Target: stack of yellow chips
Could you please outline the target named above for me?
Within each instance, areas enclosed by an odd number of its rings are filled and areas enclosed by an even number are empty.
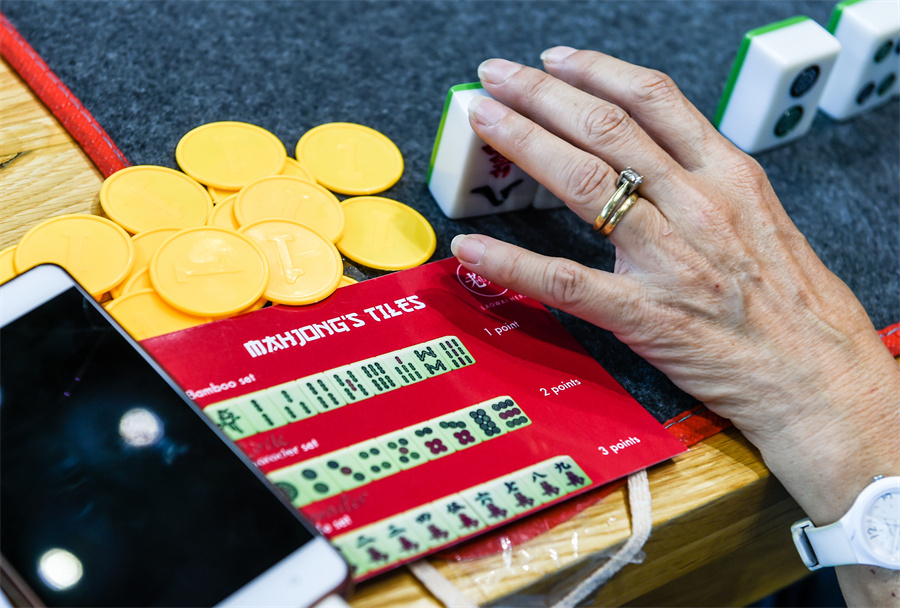
[[[390,188],[402,176],[403,160],[398,148],[383,134],[362,125],[343,123],[324,124],[307,132],[297,144],[297,159],[288,158],[280,139],[260,127],[241,122],[218,122],[201,126],[187,133],[176,147],[176,160],[184,173],[163,167],[133,166],[111,175],[101,187],[100,204],[107,218],[82,214],[53,217],[29,230],[18,245],[0,252],[0,281],[40,263],[53,262],[63,266],[97,298],[106,301],[107,310],[139,340],[260,308],[269,301],[289,306],[320,302],[340,286],[356,282],[343,274],[342,256],[375,269],[396,270],[425,263],[435,249],[435,235],[427,221],[410,207],[383,197],[361,196],[340,202],[334,194],[373,194]]]

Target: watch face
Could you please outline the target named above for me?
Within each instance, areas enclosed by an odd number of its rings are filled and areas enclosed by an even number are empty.
[[[877,555],[889,560],[896,561],[900,552],[900,490],[891,488],[879,495],[869,506],[864,515],[863,524],[863,532],[871,549]]]

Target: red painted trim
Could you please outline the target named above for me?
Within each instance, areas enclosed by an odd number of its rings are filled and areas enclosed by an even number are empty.
[[[900,323],[896,323],[878,332],[883,342],[894,357],[900,357]]]
[[[105,177],[131,164],[100,125],[19,33],[2,13],[0,13],[0,54],[21,77],[50,110],[93,161]]]

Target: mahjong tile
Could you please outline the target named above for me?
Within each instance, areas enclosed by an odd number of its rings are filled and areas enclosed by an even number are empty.
[[[715,123],[721,132],[746,153],[755,153],[802,137],[811,127],[823,92],[841,49],[840,43],[824,28],[808,17],[800,16],[757,28],[747,33],[741,43],[716,114]]]
[[[453,494],[431,503],[432,507],[438,512],[445,522],[458,537],[465,537],[475,533],[487,527],[481,517],[467,502],[460,494]]]
[[[386,567],[402,559],[395,549],[398,544],[394,539],[388,537],[387,525],[379,522],[348,534],[349,540],[349,545],[359,560],[360,567],[366,571],[378,570]]]
[[[547,503],[567,494],[548,460],[523,470],[517,478],[528,496],[535,496],[540,499],[543,503]]]
[[[458,492],[488,525],[493,525],[509,519],[515,515],[515,509],[507,503],[504,485],[497,481],[484,484]]]
[[[372,479],[379,479],[398,472],[401,470],[397,463],[392,459],[388,451],[383,447],[378,439],[374,439],[369,441],[359,443],[348,448],[366,473]]]
[[[510,431],[530,425],[531,421],[518,404],[510,396],[504,396],[490,401],[483,404],[492,418],[505,430]]]
[[[274,405],[265,393],[261,391],[235,399],[237,406],[240,410],[260,432],[270,430],[287,424],[287,421],[281,413],[278,407]]]
[[[370,397],[375,394],[375,390],[355,366],[349,365],[340,367],[324,372],[331,384],[344,398],[347,403],[353,403]]]
[[[238,407],[237,400],[232,399],[204,407],[203,412],[224,432],[226,436],[233,440],[241,439],[256,434],[258,431]]]
[[[506,431],[501,424],[502,420],[496,419],[492,416],[493,412],[490,407],[493,402],[487,402],[464,409],[463,411],[465,416],[471,423],[471,427],[474,433],[478,434],[482,440],[489,440],[502,434]]]
[[[341,490],[347,491],[370,482],[371,478],[367,475],[365,467],[359,464],[355,457],[354,450],[352,448],[347,448],[330,453],[322,457],[329,474],[332,479],[336,481]]]
[[[476,425],[472,418],[468,416],[465,410],[462,410],[445,415],[433,420],[439,430],[444,435],[447,445],[457,450],[461,450],[481,443],[483,435],[480,430],[476,430]]]
[[[357,372],[363,376],[375,392],[379,394],[398,388],[402,385],[401,381],[393,376],[382,361],[382,357],[377,357],[362,361],[348,367],[353,367]]]
[[[819,107],[833,118],[840,120],[846,119],[885,103],[898,92],[898,53],[900,49],[900,13],[897,3],[877,0],[846,0],[837,4],[829,21],[827,28],[841,44],[841,50],[831,76],[825,86]]]
[[[490,97],[478,82],[453,86],[448,93],[434,146],[427,178],[429,189],[444,214],[453,219],[511,211],[528,207],[534,197],[537,185],[535,180],[482,140],[471,127],[468,116],[469,103],[479,97]]]
[[[317,414],[309,397],[299,388],[294,381],[286,383],[269,388],[264,392],[268,397],[280,410],[284,417],[289,423],[307,418]]]
[[[475,363],[474,357],[471,354],[462,344],[460,340],[454,336],[446,336],[446,337],[427,343],[428,346],[434,346],[441,354],[448,363],[452,369],[458,369]]]
[[[292,483],[298,491],[297,506],[302,506],[340,493],[340,487],[331,477],[322,457],[320,457],[282,469],[268,473],[267,477],[275,482],[280,481]]]
[[[590,485],[592,482],[588,476],[569,455],[560,456],[548,461],[549,465],[557,476],[564,491],[569,493]]]
[[[401,430],[382,436],[378,438],[380,445],[388,452],[392,459],[403,469],[408,469],[427,462],[427,458],[422,452],[417,442],[413,440],[413,435],[402,428]]]
[[[419,424],[408,427],[405,430],[412,435],[413,440],[429,460],[434,460],[454,452],[455,450],[446,439],[439,429],[436,422],[430,420]]]
[[[324,373],[317,374],[296,380],[298,386],[306,395],[313,406],[318,412],[323,413],[342,406],[346,405],[346,401],[340,393],[334,389],[334,388]]]
[[[267,479],[280,491],[282,492],[292,505],[299,508],[311,502],[311,496],[307,494],[306,496],[301,496],[300,483],[294,479],[294,470],[289,466],[288,468],[280,469],[266,474]]]
[[[420,536],[419,528],[413,524],[407,514],[402,514],[391,518],[385,525],[385,533],[390,552],[401,560],[411,558],[428,550],[429,546],[428,542]]]
[[[513,510],[517,514],[536,508],[548,500],[548,496],[542,495],[539,484],[532,484],[527,469],[503,477],[498,481],[499,489],[503,494],[507,503]]]
[[[418,364],[423,373],[425,378],[430,378],[451,371],[449,366],[436,347],[430,344],[421,344],[404,349],[399,352],[411,358],[411,360]]]
[[[430,503],[411,510],[407,512],[409,525],[417,529],[419,538],[426,544],[428,549],[444,545],[456,539],[458,535],[446,521],[440,510]]]

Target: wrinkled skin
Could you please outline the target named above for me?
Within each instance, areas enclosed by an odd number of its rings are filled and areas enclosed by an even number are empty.
[[[590,226],[614,192],[619,171],[630,166],[642,174],[641,197],[609,236],[617,249],[614,273],[592,269],[562,258],[547,258],[484,235],[459,235],[451,248],[462,264],[486,278],[613,331],[617,337],[718,414],[730,419],[760,450],[767,464],[818,526],[838,520],[875,474],[900,475],[900,368],[881,343],[867,315],[848,287],[824,266],[786,214],[761,167],[722,137],[664,74],[634,66],[599,53],[557,47],[542,54],[545,72],[496,58],[481,65],[478,76],[493,98],[477,99],[469,109],[471,125],[484,140],[545,185]],[[846,598],[853,604],[881,605],[900,604],[897,572],[864,566],[837,568]]]

